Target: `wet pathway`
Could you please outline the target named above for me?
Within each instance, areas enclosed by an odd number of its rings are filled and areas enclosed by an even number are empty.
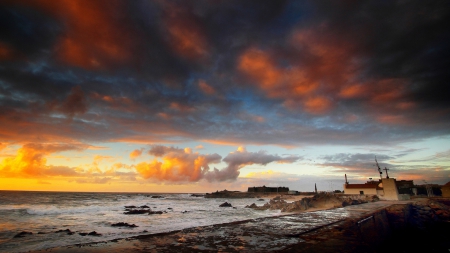
[[[221,224],[203,227],[197,227],[186,229],[176,232],[143,236],[136,238],[122,239],[109,242],[51,249],[50,252],[190,252],[194,251],[215,252],[226,252],[249,251],[255,252],[274,251],[279,251],[302,242],[300,235],[325,226],[331,226],[347,219],[361,219],[377,210],[385,208],[394,204],[407,204],[407,201],[381,201],[335,209],[300,213],[282,216],[250,220],[225,224]]]

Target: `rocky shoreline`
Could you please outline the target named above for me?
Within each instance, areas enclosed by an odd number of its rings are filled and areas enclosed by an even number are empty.
[[[313,208],[326,208],[324,209],[343,207],[351,205],[357,205],[370,202],[374,202],[379,200],[377,196],[366,196],[362,198],[358,196],[357,198],[349,196],[340,196],[330,193],[320,193],[310,197],[305,197],[300,200],[292,202],[288,202],[284,200],[282,196],[278,196],[272,199],[267,203],[261,206],[258,206],[254,203],[250,205],[246,206],[246,208],[251,208],[257,210],[281,210],[281,212],[298,212],[307,210]]]
[[[324,211],[303,212],[274,217],[268,217],[202,227],[195,227],[167,233],[145,235],[106,242],[85,244],[49,249],[36,252],[143,252],[216,252],[220,251],[231,252],[360,252],[391,252],[389,243],[394,243],[399,252],[419,252],[418,250],[433,249],[420,252],[439,252],[450,244],[446,231],[448,231],[450,218],[450,201],[421,199],[412,201],[375,201],[356,206],[352,205],[341,208]],[[426,241],[419,241],[409,242],[405,236],[422,236],[428,239],[428,234],[433,236],[433,246]],[[402,247],[406,247],[412,251],[401,251]],[[398,237],[407,241],[397,241]],[[443,232],[441,237],[438,233]]]

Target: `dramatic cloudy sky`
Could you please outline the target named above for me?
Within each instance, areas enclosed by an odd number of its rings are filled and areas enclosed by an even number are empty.
[[[223,1],[217,0],[203,1],[25,0],[7,0],[0,3],[0,190],[187,192],[205,192],[219,190],[245,190],[249,186],[287,186],[294,190],[312,191],[316,182],[320,191],[342,189],[345,173],[353,183],[380,177],[373,162],[376,155],[382,167],[389,168],[390,176],[399,179],[413,179],[417,184],[450,182],[450,1]]]

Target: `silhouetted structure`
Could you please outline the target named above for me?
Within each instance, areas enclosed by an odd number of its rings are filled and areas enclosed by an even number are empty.
[[[261,187],[248,187],[248,192],[256,192],[260,193],[269,192],[288,192],[289,190],[289,188],[287,187],[269,187],[263,186]]]

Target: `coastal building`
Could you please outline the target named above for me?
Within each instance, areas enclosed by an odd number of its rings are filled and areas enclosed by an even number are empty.
[[[269,187],[263,186],[261,187],[248,187],[248,192],[266,193],[267,192],[289,192],[289,188],[287,187]]]
[[[347,175],[345,173],[345,177],[344,192],[345,194],[376,195],[381,199],[388,200],[405,200],[410,199],[410,195],[417,194],[417,188],[414,184],[413,180],[400,180],[398,181],[394,178],[390,178],[388,173],[389,169],[385,167],[385,169],[381,169],[375,156],[376,167],[378,168],[378,172],[380,176],[380,180],[375,181],[370,178],[370,180],[364,184],[350,184],[347,179]],[[385,171],[386,177],[382,179],[383,170]]]
[[[375,184],[344,184],[344,194],[353,194],[368,195],[378,195],[378,191],[382,191],[382,188]]]

